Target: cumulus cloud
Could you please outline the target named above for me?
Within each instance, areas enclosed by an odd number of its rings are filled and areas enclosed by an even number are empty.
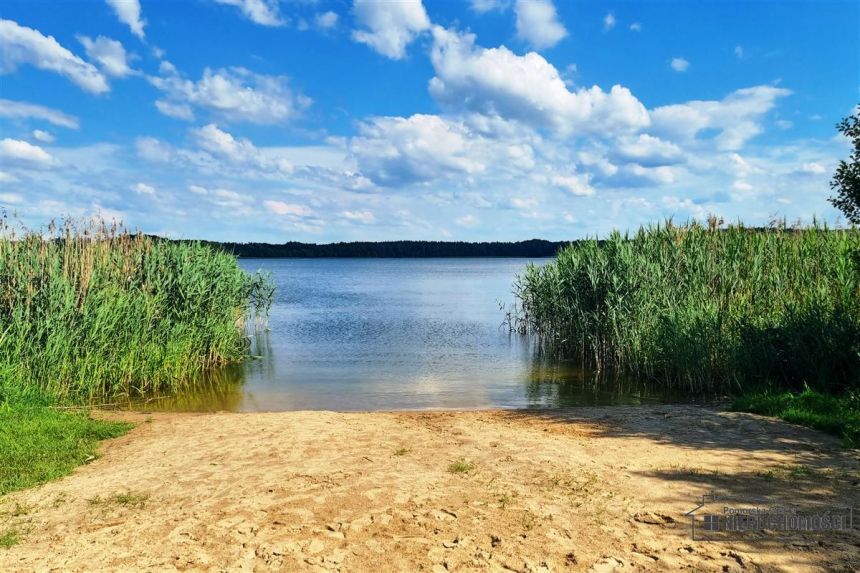
[[[0,159],[16,162],[21,162],[39,164],[49,164],[53,162],[53,157],[40,147],[21,140],[17,140],[9,138],[0,140]]]
[[[604,31],[608,31],[615,27],[616,21],[614,14],[610,12],[603,18],[603,25]]]
[[[307,217],[313,215],[313,211],[309,208],[305,206],[297,204],[293,204],[280,201],[270,200],[264,201],[264,206],[271,211],[281,216],[290,215],[288,216]]]
[[[84,47],[88,57],[92,61],[97,62],[100,67],[107,75],[117,77],[125,77],[135,72],[128,66],[128,56],[122,44],[118,41],[101,36],[99,36],[94,40],[86,36],[78,36],[78,39]]]
[[[818,175],[826,173],[826,168],[819,163],[815,162],[809,162],[803,164],[800,169],[801,173],[809,174]]]
[[[589,196],[594,195],[595,191],[591,186],[587,175],[570,175],[566,176],[558,175],[551,178],[552,184],[566,190],[572,194],[578,196]]]
[[[23,203],[24,198],[21,194],[15,193],[0,193],[0,205],[5,204],[15,204],[15,205]],[[0,172],[0,181],[4,181],[4,173]]]
[[[171,102],[163,100],[156,100],[154,104],[158,111],[164,115],[177,119],[188,121],[192,121],[195,117],[192,109],[188,104]]]
[[[484,114],[495,115],[524,122],[537,127],[548,127],[565,134],[594,130],[604,133],[638,129],[649,125],[648,112],[626,87],[615,85],[608,94],[596,86],[576,91],[570,91],[556,68],[534,51],[520,57],[505,47],[487,49],[475,45],[475,34],[461,33],[436,26],[433,30],[434,41],[431,53],[431,59],[436,75],[429,83],[430,93],[443,105],[450,108],[464,108]]]
[[[144,32],[145,21],[141,19],[141,8],[139,0],[106,0],[107,4],[113,9],[117,17],[120,21],[128,26],[134,35],[143,40],[145,35]]]
[[[32,131],[33,138],[41,142],[48,143],[52,143],[55,141],[55,137],[50,133],[46,131],[37,129]]]
[[[46,36],[34,29],[22,26],[11,20],[0,19],[0,74],[14,73],[19,65],[28,64],[43,70],[55,72],[65,77],[86,91],[95,94],[105,93],[110,89],[106,79],[94,66],[86,62],[61,45],[51,36]]]
[[[246,18],[257,24],[267,26],[280,26],[286,23],[279,15],[277,0],[213,0],[217,3],[237,7]]]
[[[292,165],[285,157],[278,157],[277,153],[268,152],[255,146],[248,138],[236,138],[231,134],[218,128],[216,124],[209,124],[199,129],[192,130],[192,134],[200,148],[215,156],[221,160],[238,165],[243,165],[275,174],[289,174],[294,170]]]
[[[293,92],[284,76],[272,76],[257,74],[240,67],[213,70],[206,68],[201,79],[196,82],[183,77],[172,67],[162,69],[163,75],[150,78],[150,82],[165,93],[165,98],[155,105],[163,114],[183,119],[193,118],[192,106],[205,109],[228,120],[262,124],[281,124],[293,118],[309,106],[311,102],[309,98]]]
[[[375,214],[368,210],[356,210],[352,211],[349,210],[341,212],[341,216],[347,220],[364,224],[373,224],[376,220]]]
[[[631,31],[640,32],[642,31],[642,24],[639,22],[634,22],[630,24],[629,28]]]
[[[736,90],[720,101],[695,101],[658,107],[652,110],[653,132],[690,142],[699,134],[705,130],[718,130],[714,139],[719,149],[728,150],[737,150],[748,140],[762,131],[761,121],[765,114],[775,107],[777,99],[790,95],[790,90],[769,86],[757,86]]]
[[[455,223],[459,226],[466,227],[474,227],[480,224],[480,220],[473,215],[469,214],[455,219]]]
[[[689,61],[684,58],[680,57],[674,57],[670,62],[670,66],[674,71],[679,72],[684,72],[688,70],[690,66]]]
[[[249,207],[253,202],[253,198],[248,195],[231,190],[222,188],[209,188],[198,185],[191,185],[187,188],[191,193],[199,197],[215,206],[227,209],[231,209],[240,214],[246,214],[250,213]]]
[[[315,15],[315,23],[318,28],[328,30],[335,28],[339,20],[339,17],[337,13],[332,11],[329,11]]]
[[[362,123],[359,128],[359,135],[351,140],[350,149],[357,159],[363,173],[378,185],[394,186],[416,182],[432,180],[450,175],[461,175],[480,172],[486,166],[475,158],[478,153],[474,138],[467,127],[460,122],[448,121],[434,115],[417,114],[408,118],[396,117],[379,117]]]
[[[146,195],[154,195],[156,191],[154,187],[143,182],[139,182],[132,186],[132,190],[139,194]]]
[[[55,109],[31,103],[4,99],[0,99],[0,117],[15,119],[26,119],[33,118],[45,121],[57,126],[73,129],[78,129],[79,125],[78,119],[75,117]]]
[[[641,134],[635,137],[627,136],[619,138],[613,149],[615,157],[627,162],[633,162],[645,167],[653,167],[676,164],[684,160],[682,149],[676,145],[647,134]]]
[[[517,36],[537,49],[550,48],[567,36],[566,28],[559,22],[555,6],[551,0],[517,0],[514,8],[516,15],[516,24]]]
[[[420,33],[430,29],[430,21],[421,0],[400,0],[396,2],[389,2],[377,0],[355,0],[353,8],[355,19],[361,28],[353,31],[352,36],[355,41],[366,44],[379,53],[391,59],[402,59],[406,54],[406,48]]]

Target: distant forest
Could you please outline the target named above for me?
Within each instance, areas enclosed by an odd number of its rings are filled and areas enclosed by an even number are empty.
[[[559,249],[569,244],[569,241],[554,242],[536,239],[516,242],[464,242],[418,241],[346,242],[323,244],[292,242],[281,244],[257,243],[203,242],[212,246],[232,253],[242,258],[321,258],[325,257],[338,258],[399,258],[466,257],[528,257],[533,258],[554,256]]]

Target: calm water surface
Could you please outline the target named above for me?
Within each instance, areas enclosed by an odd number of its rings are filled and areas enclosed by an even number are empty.
[[[165,398],[147,403],[147,409],[269,411],[310,409],[359,410],[447,409],[549,407],[581,404],[636,403],[660,398],[626,384],[594,387],[592,375],[571,363],[537,357],[530,339],[508,332],[499,303],[513,303],[512,283],[527,263],[527,259],[474,258],[468,259],[248,259],[240,261],[245,270],[271,272],[277,288],[267,331],[253,336],[253,351],[259,358],[213,373],[200,391],[179,399]]]

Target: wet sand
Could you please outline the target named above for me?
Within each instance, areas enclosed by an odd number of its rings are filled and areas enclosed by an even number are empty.
[[[860,515],[848,533],[810,533],[791,538],[749,533],[736,540],[698,541],[691,539],[688,512],[708,490],[780,504],[860,506],[860,452],[841,449],[836,438],[762,417],[694,406],[656,406],[527,411],[356,413],[315,412],[192,414],[100,414],[130,419],[139,425],[128,435],[105,444],[98,459],[55,482],[0,498],[0,532],[12,527],[21,533],[21,544],[0,552],[0,571],[502,571],[860,571]]]

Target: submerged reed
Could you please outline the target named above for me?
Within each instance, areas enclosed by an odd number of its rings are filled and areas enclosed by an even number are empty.
[[[125,395],[131,397],[157,391],[179,391],[198,373],[217,365],[241,360],[247,354],[246,320],[266,316],[274,290],[268,277],[247,274],[239,267],[234,256],[194,243],[180,244],[125,231],[114,225],[63,223],[40,232],[20,231],[4,215],[0,220],[0,372],[7,385],[36,389],[62,399],[87,399]]]
[[[762,231],[735,226],[725,229],[695,224],[675,226],[670,223],[641,229],[632,236],[615,232],[606,241],[588,240],[567,247],[547,266],[529,265],[514,283],[520,309],[512,315],[512,328],[537,334],[545,349],[575,358],[606,373],[625,372],[666,386],[696,392],[737,389],[771,383],[792,390],[807,386],[831,392],[860,387],[860,249],[860,233],[856,230],[832,230],[817,224],[802,230],[779,227]]]

